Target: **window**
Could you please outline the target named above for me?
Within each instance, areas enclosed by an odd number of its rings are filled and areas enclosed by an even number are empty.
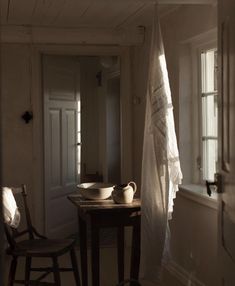
[[[201,110],[201,142],[202,146],[201,151],[201,163],[202,179],[205,180],[213,181],[215,173],[216,173],[218,156],[218,123],[217,86],[217,51],[214,47],[214,49],[203,50],[200,54],[200,76],[201,80],[200,84]]]
[[[180,46],[179,57],[179,127],[178,133],[180,158],[183,175],[183,185],[205,185],[205,180],[214,181],[214,175],[217,171],[218,147],[218,110],[217,101],[218,97],[217,88],[217,29],[214,29],[189,39]]]

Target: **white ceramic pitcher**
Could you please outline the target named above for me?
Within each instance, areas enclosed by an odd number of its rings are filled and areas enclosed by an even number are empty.
[[[131,181],[127,184],[124,184],[115,186],[113,191],[112,193],[112,197],[115,203],[124,204],[132,203],[134,195],[137,189],[137,186],[135,182]]]

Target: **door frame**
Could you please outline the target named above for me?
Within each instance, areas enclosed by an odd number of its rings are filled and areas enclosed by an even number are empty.
[[[109,80],[111,80],[117,77],[119,77],[121,83],[121,79],[120,77],[121,75],[120,70],[115,69],[111,71],[104,72],[104,74],[102,75],[104,79],[105,91],[106,95],[108,95],[108,87],[107,85]],[[107,182],[108,180],[108,173],[109,175],[108,168],[108,163],[109,157],[108,159],[107,144],[107,137],[106,140],[106,144],[105,149],[106,147],[105,158],[105,167],[106,165],[104,172],[104,177]],[[107,133],[107,123],[105,129],[106,135]],[[121,131],[120,133],[120,142],[121,140]],[[119,123],[121,128],[121,120]],[[120,156],[122,152],[120,148]],[[120,121],[121,119],[121,112],[120,114]],[[121,165],[121,160],[120,162],[120,167]],[[120,171],[120,176],[121,174],[121,169]],[[107,105],[107,100],[106,103]]]
[[[33,192],[32,197],[34,214],[33,212],[33,217],[35,224],[39,230],[45,232],[44,215],[44,146],[43,115],[44,117],[43,102],[42,73],[42,55],[45,54],[51,55],[78,56],[119,56],[121,61],[120,70],[120,92],[121,142],[121,181],[126,182],[132,179],[132,131],[132,104],[131,82],[130,59],[130,47],[112,46],[90,46],[68,45],[35,45],[31,47],[32,65],[32,107],[34,116],[33,125]]]

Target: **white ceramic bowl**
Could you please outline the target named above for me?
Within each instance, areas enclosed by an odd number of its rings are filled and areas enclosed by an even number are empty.
[[[91,200],[104,200],[110,197],[113,190],[114,186],[113,184],[106,183],[90,182],[88,183],[84,183],[77,185],[79,191],[82,195],[84,197]]]

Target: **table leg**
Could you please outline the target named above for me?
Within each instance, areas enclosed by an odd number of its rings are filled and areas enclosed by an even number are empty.
[[[118,265],[118,279],[119,283],[123,281],[124,279],[124,228],[123,226],[119,226],[117,230],[117,247]]]
[[[96,226],[96,224],[91,222],[91,255],[92,263],[91,261],[92,267],[92,286],[99,286],[100,284],[100,276],[99,253],[99,227]]]
[[[79,228],[80,246],[80,252],[81,266],[82,286],[88,286],[88,277],[87,258],[87,231],[86,222],[82,219],[79,216]]]
[[[131,266],[130,277],[133,279],[138,280],[139,271],[140,257],[140,218],[137,218],[137,219],[133,226],[132,244],[131,259]],[[135,285],[134,283],[130,283],[130,285]]]

